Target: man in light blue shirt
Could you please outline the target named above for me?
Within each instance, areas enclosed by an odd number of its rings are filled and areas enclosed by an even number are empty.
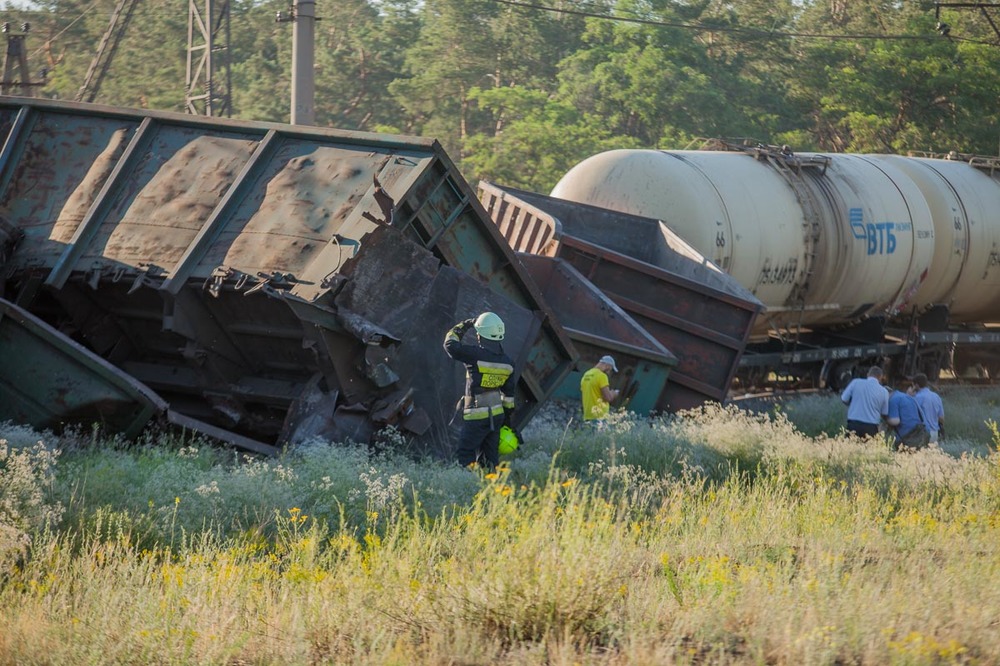
[[[880,420],[888,414],[888,391],[880,384],[884,373],[879,366],[873,366],[869,370],[866,378],[857,378],[852,380],[841,395],[841,400],[848,406],[847,419],[847,430],[862,438],[878,435]]]
[[[927,374],[919,373],[913,376],[913,381],[917,387],[917,391],[914,396],[921,410],[924,424],[930,435],[930,443],[938,442],[940,432],[943,426],[944,415],[943,404],[940,396],[929,388]]]

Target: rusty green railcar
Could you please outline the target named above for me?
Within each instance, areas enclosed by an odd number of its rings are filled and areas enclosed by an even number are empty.
[[[440,145],[432,140],[0,96],[0,259],[0,295],[160,395],[170,420],[206,430],[236,443],[254,441],[273,448],[314,438],[369,441],[386,425],[400,429],[418,447],[446,454],[454,405],[462,390],[463,374],[441,349],[444,333],[454,322],[489,309],[507,321],[506,350],[518,361],[517,418],[523,425],[570,371],[578,354],[526,272]],[[46,382],[47,355],[32,351],[37,382]],[[55,413],[32,425],[54,427],[71,415]],[[25,385],[20,377],[5,377],[9,386]],[[23,353],[8,346],[0,355]]]

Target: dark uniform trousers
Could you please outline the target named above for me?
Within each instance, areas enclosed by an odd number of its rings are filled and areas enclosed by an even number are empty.
[[[459,463],[464,466],[477,462],[487,467],[495,467],[499,462],[499,429],[503,422],[492,423],[497,419],[469,420],[463,421],[457,452],[457,458]]]

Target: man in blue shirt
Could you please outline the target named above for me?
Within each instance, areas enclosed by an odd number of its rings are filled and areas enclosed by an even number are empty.
[[[921,410],[925,426],[930,436],[929,442],[937,442],[943,426],[944,415],[943,404],[940,396],[929,388],[927,374],[919,373],[912,378],[916,387],[915,399]]]
[[[913,387],[909,386],[906,390],[895,390],[891,392],[888,402],[888,412],[886,421],[892,427],[895,434],[895,447],[901,451],[903,447],[920,448],[926,446],[928,439],[927,433],[923,426],[920,409],[917,402],[911,394]]]
[[[852,380],[842,394],[840,399],[848,406],[847,419],[847,430],[862,438],[877,435],[880,421],[888,412],[888,392],[881,384],[883,373],[882,369],[876,365],[869,369],[866,379],[856,378]]]

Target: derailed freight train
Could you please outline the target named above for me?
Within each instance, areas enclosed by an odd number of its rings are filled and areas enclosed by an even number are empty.
[[[578,397],[579,375],[606,353],[618,359],[619,406],[641,413],[673,411],[728,398],[733,380],[756,383],[773,376],[836,386],[865,363],[891,361],[897,370],[935,372],[949,359],[953,342],[975,353],[961,362],[1000,370],[988,323],[996,313],[1000,196],[991,160],[912,160],[896,156],[799,155],[758,145],[725,152],[618,151],[588,160],[567,174],[550,197],[482,182],[478,197],[434,140],[240,121],[0,96],[0,418],[44,428],[96,423],[131,437],[152,422],[169,422],[266,455],[314,437],[376,443],[388,428],[402,433],[412,448],[449,456],[463,375],[441,347],[444,332],[457,321],[492,309],[508,324],[505,348],[517,365],[517,426],[553,397]]]
[[[517,362],[515,425],[523,425],[552,396],[577,397],[580,373],[606,352],[617,356],[623,407],[642,412],[674,410],[724,398],[760,303],[689,249],[665,250],[674,273],[577,240],[586,226],[564,235],[553,217],[550,229],[571,254],[540,256],[517,255],[439,145],[432,140],[9,97],[0,99],[0,417],[42,428],[97,424],[132,437],[152,422],[164,422],[204,433],[240,448],[266,454],[315,438],[372,443],[405,439],[412,448],[447,457],[462,419],[453,419],[464,382],[463,368],[445,356],[442,336],[456,322],[490,309],[506,321],[505,349]],[[634,303],[620,304],[611,296],[620,281],[643,286]],[[707,346],[696,343],[705,333],[718,338]],[[593,250],[589,267],[579,262]]]
[[[949,154],[945,159],[883,155],[793,153],[786,147],[716,143],[709,151],[617,150],[590,157],[569,171],[552,190],[553,197],[660,220],[764,302],[766,310],[758,320],[740,366],[745,381],[758,382],[776,374],[838,387],[863,363],[888,362],[898,374],[922,371],[934,377],[944,367],[957,373],[1000,374],[999,333],[988,324],[1000,321],[1000,159]]]

